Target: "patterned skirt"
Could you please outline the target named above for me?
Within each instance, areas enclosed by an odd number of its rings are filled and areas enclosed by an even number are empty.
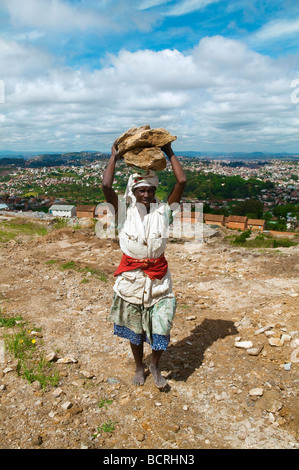
[[[128,339],[132,344],[139,345],[146,341],[154,350],[166,350],[170,340],[170,332],[176,309],[176,298],[172,295],[162,298],[149,308],[142,305],[129,303],[114,293],[110,313],[107,319],[114,323],[114,334],[120,337]]]

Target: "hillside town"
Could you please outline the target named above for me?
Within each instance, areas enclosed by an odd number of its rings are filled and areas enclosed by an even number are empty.
[[[100,188],[104,170],[107,164],[107,158],[102,158],[93,162],[89,162],[81,166],[69,165],[54,167],[31,168],[15,167],[5,168],[0,166],[0,211],[23,212],[29,211],[65,217],[83,217],[94,218],[97,205],[104,202]],[[287,204],[298,205],[299,197],[299,166],[297,161],[283,161],[274,159],[266,161],[237,161],[180,157],[185,169],[194,175],[203,174],[209,177],[213,175],[220,175],[226,177],[238,176],[246,181],[252,179],[263,182],[271,182],[272,185],[260,191],[255,198],[262,204],[263,213],[268,215],[267,220],[272,220],[274,224],[276,219],[271,212],[274,207]],[[208,204],[209,212],[203,221],[242,230],[257,226],[261,232],[265,227],[265,220],[248,217],[239,220],[239,225],[233,224],[231,219],[237,215],[216,213],[227,208],[231,202],[240,202],[249,198],[213,199],[205,200],[191,199],[187,195],[183,198],[182,203],[197,203]],[[115,175],[115,189],[119,194],[123,194],[130,169],[123,164]],[[298,213],[289,212],[285,216],[285,229],[294,231],[298,229],[299,217]],[[63,188],[73,188],[73,198],[63,197]],[[69,209],[57,215],[55,208],[56,204],[65,206]],[[84,189],[87,199],[76,200],[76,193]],[[169,172],[171,168],[167,167],[164,172]],[[60,189],[60,198],[57,194]]]

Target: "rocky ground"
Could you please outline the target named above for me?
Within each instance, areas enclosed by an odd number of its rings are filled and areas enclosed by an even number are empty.
[[[114,271],[118,264],[121,254],[116,240],[101,240],[88,230],[62,229],[33,239],[24,237],[2,244],[0,251],[1,270],[0,277],[1,312],[6,318],[20,315],[36,342],[34,348],[44,351],[54,370],[59,372],[59,381],[42,389],[38,381],[31,383],[18,373],[17,361],[8,351],[2,352],[0,367],[0,448],[5,449],[229,449],[299,449],[298,363],[299,358],[298,302],[299,247],[261,250],[232,247],[223,236],[209,237],[201,245],[190,241],[170,240],[166,253],[172,275],[178,306],[171,337],[171,343],[161,362],[162,374],[168,379],[168,387],[163,392],[157,389],[150,374],[144,386],[136,388],[131,382],[134,368],[128,341],[112,336],[112,326],[106,319],[111,301]],[[0,327],[0,341],[17,331],[21,324],[11,327]],[[150,364],[150,348],[146,346],[145,363]],[[106,275],[100,278],[95,274],[98,269]],[[71,262],[68,270],[60,267],[67,262]]]

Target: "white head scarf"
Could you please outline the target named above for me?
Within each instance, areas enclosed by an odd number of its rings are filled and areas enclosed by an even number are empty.
[[[136,199],[133,193],[133,190],[140,186],[154,186],[157,188],[159,184],[159,180],[156,174],[153,170],[146,170],[148,171],[136,172],[130,175],[127,186],[125,195],[127,203],[131,204],[135,204]]]

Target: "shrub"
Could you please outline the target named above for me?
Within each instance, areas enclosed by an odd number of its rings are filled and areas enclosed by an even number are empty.
[[[234,244],[245,243],[247,239],[251,234],[251,230],[247,230],[240,235],[236,237],[235,238],[233,241]]]
[[[282,247],[288,247],[297,245],[297,243],[289,239],[277,239],[273,240],[273,248]]]

